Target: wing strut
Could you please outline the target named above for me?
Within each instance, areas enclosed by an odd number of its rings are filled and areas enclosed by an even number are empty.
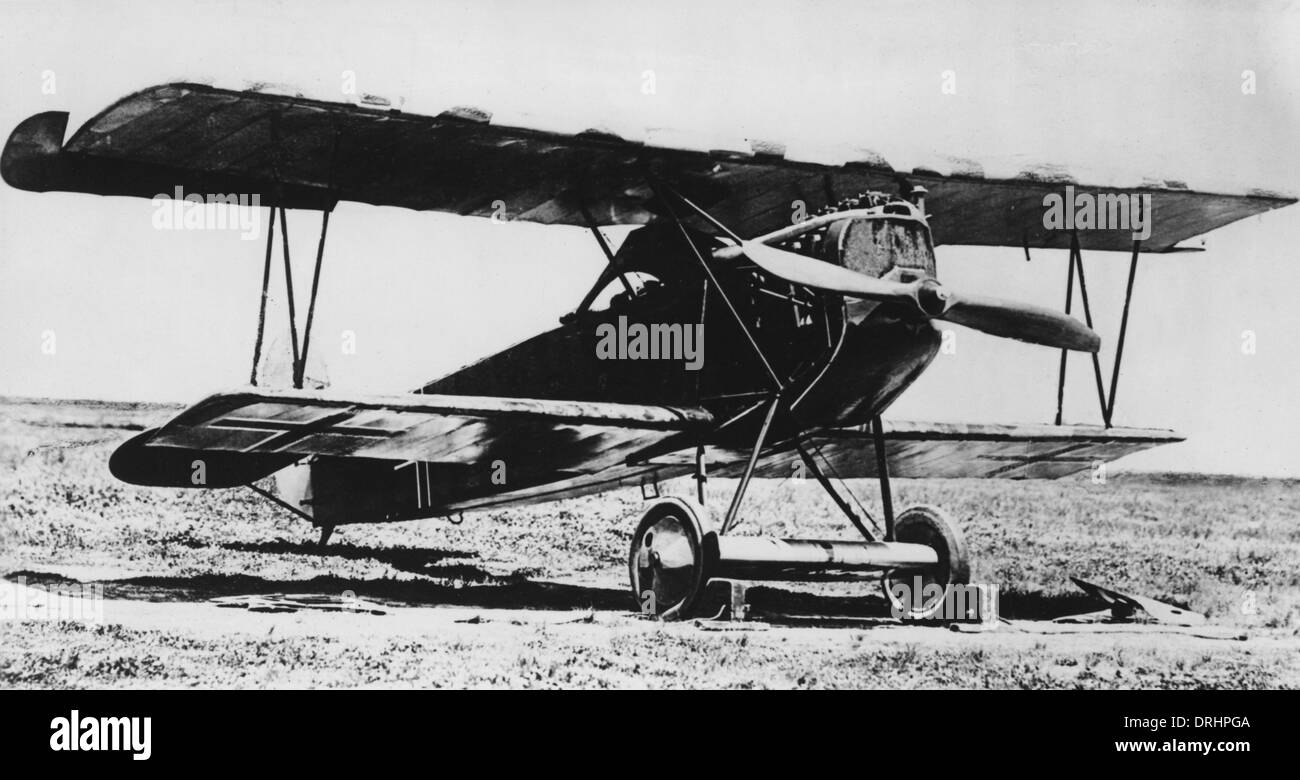
[[[1138,261],[1140,245],[1140,241],[1134,241],[1121,320],[1121,325],[1116,348],[1116,355],[1112,373],[1109,396],[1107,406],[1107,420],[1109,421],[1113,414],[1116,392],[1128,323],[1130,307]]]
[[[1071,246],[1072,261],[1076,264],[1077,268],[1079,287],[1085,314],[1085,323],[1092,330],[1093,321],[1087,289],[1083,263],[1076,230],[1072,233]],[[1109,428],[1111,424],[1106,399],[1106,395],[1103,383],[1098,352],[1092,352],[1091,356],[1100,407],[1105,427]]]
[[[1093,371],[1104,428],[1111,428],[1115,403],[1116,390],[1121,367],[1141,241],[1134,240],[1114,361],[1113,364],[1109,392],[1105,389],[1098,353],[1092,353]],[[1089,328],[1093,328],[1093,319],[1087,290],[1082,257],[1077,231],[1072,233],[1069,254],[1065,312],[1070,313],[1074,296],[1074,280],[1077,273],[1085,320]],[[1063,425],[1063,406],[1068,350],[1062,350],[1058,379],[1056,425]]]
[[[286,210],[279,206],[272,206],[269,211],[265,256],[257,327],[249,383],[255,387],[258,383],[258,368],[264,343],[267,307],[272,270],[272,257],[275,234],[275,224],[278,216],[281,230],[281,252],[283,263],[283,275],[287,297],[289,325],[293,356],[292,379],[294,389],[302,389],[315,312],[332,204],[321,210],[322,221],[309,297],[306,322],[300,340],[297,327],[296,298],[293,283]]]
[[[264,338],[266,313],[271,270],[271,263],[274,235],[275,209],[273,205],[269,210],[268,228],[258,321],[253,353],[250,377],[250,385],[257,386],[257,371]]]
[[[294,380],[296,389],[302,387],[309,347],[323,261],[323,256],[331,211],[325,209],[322,213],[322,223],[309,299],[307,318],[303,333],[303,338],[300,359],[295,369]]]
[[[1055,419],[1055,425],[1063,425],[1063,406],[1068,356],[1069,350],[1062,348],[1059,366],[1057,400],[1057,409]],[[1063,312],[1068,315],[1071,311],[1074,297],[1074,290],[1075,269],[1073,244],[1070,251],[1068,264],[1066,298]],[[1026,244],[1026,255],[1028,258],[1028,250]]]
[[[282,258],[284,266],[284,279],[286,287],[287,307],[292,349],[294,385],[295,389],[301,389],[298,368],[300,361],[300,349],[296,322],[295,297],[288,239],[287,219],[284,207],[279,207],[279,214],[282,243]]]

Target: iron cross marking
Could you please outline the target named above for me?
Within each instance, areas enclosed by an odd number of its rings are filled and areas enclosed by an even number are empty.
[[[367,437],[372,438],[386,438],[398,435],[401,431],[378,428],[341,425],[357,415],[356,408],[349,408],[311,421],[299,422],[280,420],[227,417],[210,422],[211,427],[241,430],[251,430],[273,432],[273,434],[242,451],[280,452],[307,437],[320,434]]]

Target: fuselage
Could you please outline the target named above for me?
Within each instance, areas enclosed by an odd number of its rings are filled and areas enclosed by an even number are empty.
[[[784,398],[805,428],[865,423],[885,409],[928,365],[938,350],[939,336],[931,323],[902,317],[885,306],[844,301],[835,295],[820,296],[820,310],[797,322],[793,304],[778,300],[762,314],[755,311],[761,293],[733,300],[743,316],[756,314],[751,332],[758,349],[752,345],[721,300],[710,300],[700,317],[703,285],[696,289],[652,294],[585,316],[527,340],[426,385],[422,391],[432,393],[604,401],[673,406],[702,406],[721,423],[768,396],[775,386],[764,358],[786,388]],[[694,327],[703,338],[693,345],[700,354],[695,359],[670,347]],[[622,355],[611,356],[601,347],[613,337]]]
[[[802,428],[863,423],[884,410],[934,358],[940,340],[930,322],[888,305],[850,300],[767,277],[744,265],[715,263],[708,277],[679,235],[654,240],[652,228],[642,229],[651,239],[625,242],[618,258],[626,274],[643,277],[644,286],[632,293],[615,293],[606,306],[577,311],[564,324],[426,385],[422,392],[569,399],[704,407],[724,422],[781,386],[785,403]],[[935,262],[922,210],[905,201],[895,200],[871,210],[849,210],[841,220],[832,212],[818,229],[792,233],[777,244],[869,275],[907,280],[935,275]]]
[[[561,325],[425,385],[420,393],[574,400],[705,408],[716,424],[703,441],[683,442],[683,446],[749,447],[778,387],[782,412],[775,441],[828,427],[861,424],[880,414],[923,372],[938,351],[940,337],[931,322],[892,305],[854,301],[769,278],[749,267],[715,263],[710,278],[680,239],[677,245],[643,241],[659,251],[639,251],[631,237],[620,252],[624,272],[637,277],[636,287],[609,280],[616,293],[565,318]],[[412,479],[388,466],[318,458],[311,467],[317,511],[336,500],[345,522],[423,516],[495,494],[582,478],[548,469],[546,452],[512,453],[509,486],[494,485],[484,470],[438,464],[415,465],[420,492],[403,489]],[[933,255],[923,219],[887,216],[828,224],[816,238],[823,259],[877,275],[907,278],[934,275]],[[810,242],[806,234],[791,242]],[[418,494],[413,506],[407,493]]]

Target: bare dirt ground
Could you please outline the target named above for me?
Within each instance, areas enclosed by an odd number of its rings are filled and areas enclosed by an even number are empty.
[[[0,571],[11,594],[21,587],[33,598],[85,582],[103,585],[103,622],[0,619],[0,687],[881,687],[1300,688],[1300,482],[1123,474],[1096,485],[1088,477],[1051,482],[898,481],[895,503],[938,503],[963,525],[974,560],[973,581],[1000,585],[1002,614],[1013,624],[983,634],[891,622],[875,584],[768,587],[752,594],[759,620],[722,630],[688,623],[663,624],[638,617],[626,588],[626,546],[642,501],[637,492],[469,515],[459,526],[441,520],[341,528],[327,549],[316,549],[314,529],[249,491],[152,490],[117,483],[107,472],[107,456],[121,440],[175,412],[162,406],[0,400]],[[1121,631],[1053,626],[1046,619],[1098,608],[1067,581],[1070,574],[1165,600],[1208,614],[1212,627],[1204,637],[1135,627]],[[853,536],[815,483],[758,484],[744,514],[747,531],[828,538]],[[854,490],[873,507],[876,486],[864,482]],[[669,485],[665,492],[688,492],[693,484]]]

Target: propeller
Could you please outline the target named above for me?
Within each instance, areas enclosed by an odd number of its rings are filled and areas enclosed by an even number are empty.
[[[1088,352],[1098,352],[1101,338],[1081,322],[1061,312],[1043,307],[983,296],[962,295],[947,289],[934,279],[900,282],[876,278],[842,267],[752,241],[741,241],[739,245],[722,248],[714,254],[721,259],[747,258],[764,271],[790,282],[866,300],[901,303],[913,306],[925,317],[951,322],[994,335],[1046,346]]]

